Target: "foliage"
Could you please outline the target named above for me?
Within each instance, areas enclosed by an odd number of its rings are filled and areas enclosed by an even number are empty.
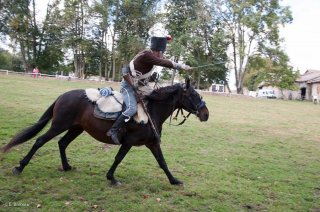
[[[232,61],[232,68],[234,69],[236,82],[237,92],[242,94],[243,80],[248,69],[246,69],[249,58],[259,50],[265,47],[278,47],[280,41],[279,30],[279,26],[291,22],[292,19],[291,12],[288,7],[281,6],[279,0],[266,1],[264,0],[248,1],[226,0],[214,0],[211,5],[212,13],[216,20],[222,24],[228,35],[230,45],[232,53],[230,56],[230,61]]]
[[[115,23],[117,28],[117,32],[119,36],[118,41],[118,50],[120,53],[122,59],[123,57],[123,64],[127,64],[137,53],[145,48],[145,45],[149,37],[148,31],[156,22],[154,13],[153,12],[159,0],[149,0],[127,1],[125,0],[121,2],[119,10],[119,16],[117,22]]]
[[[171,79],[172,71],[168,69],[167,70],[166,68],[162,70],[160,78],[161,78],[161,80],[169,81]]]
[[[164,21],[166,22],[166,26],[170,35],[173,37],[173,41],[171,42],[170,47],[168,51],[173,58],[174,63],[184,59],[188,53],[188,49],[187,46],[189,41],[191,37],[191,26],[196,20],[196,1],[194,0],[183,1],[173,0],[168,0],[166,7],[166,13]],[[171,82],[173,83],[175,76],[177,70],[173,70],[171,78]]]
[[[136,1],[120,0],[95,0],[91,1],[81,0],[54,0],[49,2],[44,20],[40,21],[36,13],[38,6],[35,0],[15,0],[13,1],[4,1],[0,5],[0,30],[2,37],[7,36],[14,42],[26,71],[35,66],[39,66],[42,73],[50,73],[60,70],[75,71],[76,75],[81,78],[91,74],[103,76],[108,80],[121,80],[120,68],[127,63],[141,50],[148,46],[149,36],[149,29],[156,23],[160,22],[166,24],[167,31],[173,36],[173,40],[168,46],[167,56],[175,62],[184,63],[194,66],[215,65],[201,69],[195,69],[187,73],[182,71],[177,74],[181,76],[191,75],[197,83],[197,88],[207,88],[212,82],[222,82],[228,85],[228,80],[231,68],[235,71],[237,90],[241,94],[244,81],[248,78],[248,62],[254,55],[263,54],[270,49],[277,49],[281,41],[279,34],[279,26],[290,23],[292,19],[289,8],[281,5],[279,0],[269,1],[212,0],[214,1],[196,0],[179,1],[175,0],[167,0],[165,6],[163,0],[140,0]],[[172,83],[177,70],[173,70],[162,75],[166,78],[171,75]],[[282,74],[287,75],[282,69],[277,71],[277,76]],[[165,10],[159,10],[163,5]],[[227,54],[231,49],[232,55]],[[68,66],[73,62],[73,67]]]
[[[56,69],[64,59],[61,47],[62,38],[61,37],[61,30],[62,26],[57,24],[56,20],[60,20],[59,14],[56,7],[59,1],[55,1],[50,5],[48,4],[47,14],[41,26],[37,24],[35,13],[36,7],[34,1],[27,1],[15,0],[13,1],[5,1],[2,14],[0,15],[3,20],[5,25],[3,33],[10,36],[10,38],[19,46],[22,62],[26,71],[30,71],[35,66],[39,66],[42,73],[44,73],[53,69]],[[33,3],[33,7],[29,6],[29,3]]]
[[[21,58],[17,55],[12,54],[8,51],[4,50],[0,48],[0,69],[10,70],[19,71],[23,71],[23,67],[22,65]]]
[[[199,69],[193,70],[193,78],[198,79],[198,87],[202,89],[207,88],[213,83],[228,83],[227,77],[228,71],[225,66],[228,60],[226,52],[227,48],[227,45],[224,38],[224,32],[216,26],[212,26],[208,25],[203,22],[205,25],[201,28],[197,28],[194,34],[197,35],[190,39],[189,45],[190,53],[187,57],[186,61],[193,67],[208,65],[213,65]],[[199,21],[198,24],[199,27]]]
[[[64,68],[64,64],[63,39],[63,30],[64,28],[60,21],[62,17],[58,6],[60,2],[58,1],[53,1],[53,3],[48,5],[48,8],[44,23],[42,30],[42,33],[39,44],[39,48],[37,64],[40,68],[42,73],[51,73]]]
[[[89,72],[93,74],[97,74],[97,70],[99,70],[99,76],[103,77],[102,74],[104,69],[104,74],[106,81],[109,77],[110,71],[110,60],[111,62],[110,53],[110,46],[108,46],[108,41],[109,39],[108,34],[108,30],[111,24],[109,20],[110,19],[111,9],[115,1],[107,0],[100,1],[94,1],[89,13],[95,17],[95,21],[92,27],[92,36],[91,40],[92,44],[90,50],[87,50],[87,60],[89,64],[88,69],[90,68]]]
[[[19,0],[15,0],[13,1],[4,1],[3,6],[1,9],[0,19],[3,21],[1,27],[2,28],[1,32],[5,35],[9,35],[12,41],[20,45],[21,53],[25,71],[26,70],[31,67],[32,60],[29,52],[27,51],[31,45],[31,43],[32,31],[30,27],[31,23],[31,13],[29,7],[29,1]]]
[[[289,57],[280,49],[266,49],[264,57],[257,56],[250,58],[248,66],[248,73],[244,81],[244,85],[246,85],[249,90],[256,90],[261,83],[277,87],[282,90],[286,89],[291,90],[296,90],[295,81],[297,78],[298,71],[294,71],[292,67],[288,66]]]
[[[227,70],[225,66],[227,59],[226,53],[227,45],[225,41],[225,35],[219,24],[215,23],[208,9],[205,1],[196,1],[192,0],[186,1],[169,1],[167,8],[167,18],[169,33],[173,35],[174,39],[170,47],[169,53],[174,57],[176,62],[183,59],[188,64],[193,67],[202,66],[208,64],[213,64],[215,65],[207,68],[193,70],[191,74],[193,78],[197,81],[197,88],[207,88],[214,82],[218,82],[222,81],[227,83]],[[181,76],[189,75],[190,73],[181,72]]]

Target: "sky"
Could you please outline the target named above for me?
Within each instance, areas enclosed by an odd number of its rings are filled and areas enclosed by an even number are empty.
[[[300,73],[304,73],[308,69],[315,69],[320,70],[320,26],[319,22],[320,18],[320,0],[284,0],[282,5],[287,5],[291,7],[292,14],[293,18],[293,23],[285,26],[281,31],[281,36],[285,39],[284,48],[290,59],[291,65],[295,68],[300,70]]]

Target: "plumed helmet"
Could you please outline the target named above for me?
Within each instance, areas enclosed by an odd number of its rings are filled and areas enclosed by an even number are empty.
[[[167,42],[172,40],[172,37],[169,35],[168,35],[164,37],[151,37],[151,50],[165,52],[166,48]]]

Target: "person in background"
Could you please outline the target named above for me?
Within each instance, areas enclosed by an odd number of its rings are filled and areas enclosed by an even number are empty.
[[[36,78],[39,72],[39,68],[37,67],[36,66],[33,70],[33,77]]]

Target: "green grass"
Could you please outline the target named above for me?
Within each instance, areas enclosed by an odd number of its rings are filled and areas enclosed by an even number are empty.
[[[183,125],[179,127],[171,126],[165,123],[162,138],[162,148],[169,167],[173,175],[184,182],[184,186],[171,186],[166,177],[147,148],[143,147],[133,148],[119,166],[114,176],[123,183],[120,187],[112,187],[104,176],[110,167],[119,148],[118,146],[108,146],[96,141],[85,133],[77,138],[66,150],[70,163],[75,169],[69,172],[61,172],[57,170],[61,165],[57,142],[58,138],[54,139],[39,150],[20,176],[13,176],[11,170],[28,153],[35,139],[16,147],[8,153],[0,155],[0,211],[67,211],[219,211],[320,211],[320,139],[319,128],[320,106],[309,102],[255,99],[240,97],[223,97],[203,94],[210,112],[209,121],[201,123],[193,116]],[[18,131],[36,122],[49,105],[61,94],[72,89],[102,87],[108,84],[80,82],[40,78],[36,79],[29,77],[0,75],[0,146],[6,144]],[[114,83],[113,88],[119,88]]]

